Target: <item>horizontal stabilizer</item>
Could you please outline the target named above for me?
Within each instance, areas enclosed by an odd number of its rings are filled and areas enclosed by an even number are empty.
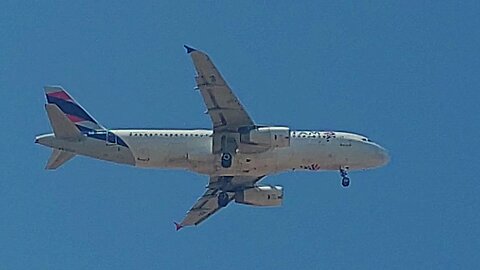
[[[74,123],[68,119],[66,115],[61,111],[57,105],[53,104],[46,104],[45,107],[54,133],[56,138],[63,139],[73,139],[82,137],[80,130],[76,127]]]
[[[48,161],[45,169],[52,170],[56,169],[68,161],[76,155],[73,153],[61,150],[54,149]]]

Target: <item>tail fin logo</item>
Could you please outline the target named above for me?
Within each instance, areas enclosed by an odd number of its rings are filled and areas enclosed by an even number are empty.
[[[60,86],[46,86],[45,91],[48,104],[54,104],[60,108],[67,118],[75,124],[80,131],[86,132],[94,130],[102,130],[106,129],[103,127],[84,109]]]

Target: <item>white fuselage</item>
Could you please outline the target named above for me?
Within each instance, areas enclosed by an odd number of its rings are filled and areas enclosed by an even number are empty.
[[[108,142],[86,136],[82,141],[68,141],[55,139],[53,134],[38,136],[36,142],[55,148],[100,159],[142,167],[151,168],[174,168],[185,169],[208,175],[239,175],[260,176],[290,170],[338,170],[343,167],[353,170],[373,168],[381,166],[388,162],[389,158],[385,149],[365,137],[355,134],[343,132],[319,131],[290,131],[290,146],[269,149],[260,153],[247,154],[243,153],[235,153],[231,168],[224,168],[220,166],[220,154],[212,154],[212,130],[149,130],[133,129],[131,130],[111,130],[110,132],[121,138],[128,147],[123,147],[112,141]],[[131,153],[131,157],[125,157]]]

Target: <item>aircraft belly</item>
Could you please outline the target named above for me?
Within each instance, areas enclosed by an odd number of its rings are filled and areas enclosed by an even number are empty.
[[[296,163],[300,162],[300,169],[313,170],[337,170],[341,167],[347,167],[352,170],[363,168],[365,167],[367,162],[365,153],[357,143],[346,140],[338,139],[333,139],[329,141],[323,140],[319,143],[314,140],[310,142],[302,142],[293,145],[294,153],[291,160],[291,163]]]
[[[261,153],[249,154],[238,153],[234,157],[234,161],[231,168],[221,168],[220,163],[220,156],[212,154],[212,142],[210,138],[200,138],[196,139],[188,138],[160,138],[142,137],[138,138],[124,138],[134,156],[125,157],[122,151],[116,146],[99,151],[85,151],[80,154],[121,163],[134,164],[140,167],[175,168],[182,168],[205,174],[228,175],[250,175],[255,176],[295,169],[320,170],[337,170],[341,166],[348,166],[353,169],[362,167],[360,154],[355,147],[340,147],[340,141],[336,140],[318,142],[314,140],[308,141],[293,141],[289,147],[274,148]],[[110,151],[117,148],[117,154]]]
[[[234,161],[231,168],[225,169],[215,163],[216,167],[215,174],[222,175],[226,175],[230,174],[235,175],[243,175],[254,176],[270,174],[299,168],[305,165],[316,164],[322,164],[320,168],[325,170],[333,168],[333,164],[337,164],[334,156],[329,156],[324,146],[304,144],[293,144],[289,147],[275,148],[264,152],[252,154],[242,154],[240,153],[234,156]],[[218,157],[215,158],[216,162],[219,163]]]
[[[181,164],[177,164],[182,160],[182,153],[184,152],[182,144],[178,143],[174,143],[170,142],[165,139],[151,139],[147,138],[143,140],[140,140],[134,144],[132,144],[132,151],[134,154],[137,166],[142,167],[151,167],[172,168],[177,167]]]
[[[307,141],[305,140],[292,143],[292,154],[291,159],[286,162],[292,168],[298,169],[313,170],[337,170],[339,166],[338,157],[339,157],[334,143],[332,142],[320,141],[312,139],[313,140]]]
[[[206,138],[201,139],[179,138],[146,138],[142,140],[139,139],[135,142],[131,142],[132,150],[134,154],[137,166],[142,167],[171,168],[182,168],[196,171],[198,170],[205,171],[204,167],[206,162],[211,167],[212,163],[207,161],[213,157],[211,154],[211,145]]]

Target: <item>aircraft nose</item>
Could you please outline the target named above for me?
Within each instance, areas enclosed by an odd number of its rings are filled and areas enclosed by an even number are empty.
[[[388,164],[390,160],[390,157],[387,150],[384,148],[378,145],[377,144],[376,154],[379,165],[380,166],[382,166]]]

